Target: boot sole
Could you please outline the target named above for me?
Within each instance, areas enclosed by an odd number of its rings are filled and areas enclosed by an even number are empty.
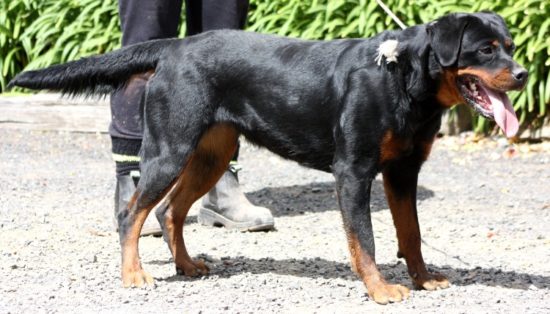
[[[200,208],[198,219],[199,223],[207,226],[224,227],[228,229],[234,229],[242,231],[265,231],[273,229],[274,225],[274,220],[259,223],[255,221],[239,222],[233,221],[223,216],[212,210],[202,207],[204,208]]]

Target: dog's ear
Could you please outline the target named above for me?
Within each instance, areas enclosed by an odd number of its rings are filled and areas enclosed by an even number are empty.
[[[442,67],[448,67],[453,66],[457,62],[460,51],[463,34],[469,20],[469,14],[449,14],[427,25],[427,31],[429,35],[430,45],[435,54],[437,60]]]

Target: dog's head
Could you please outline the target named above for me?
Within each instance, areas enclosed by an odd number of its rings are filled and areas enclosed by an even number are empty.
[[[483,116],[495,120],[508,137],[515,135],[518,129],[518,121],[506,91],[523,89],[527,81],[528,73],[524,68],[514,61],[512,57],[515,47],[504,21],[501,17],[493,13],[485,12],[472,14],[453,14],[445,16],[431,23],[427,27],[430,40],[430,45],[437,61],[443,70],[437,96],[439,102],[447,107],[459,103],[467,103]]]

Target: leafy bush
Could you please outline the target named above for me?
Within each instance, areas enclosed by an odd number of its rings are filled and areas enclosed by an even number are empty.
[[[119,47],[120,35],[116,0],[0,0],[0,86],[3,90],[8,80],[23,69],[37,68],[78,58],[87,55],[109,51]],[[520,93],[511,93],[511,97],[522,123],[522,128],[539,127],[547,114],[550,101],[550,4],[547,0],[500,0],[492,1],[458,0],[431,1],[425,0],[386,0],[385,2],[405,24],[412,25],[426,22],[451,12],[469,12],[488,10],[497,12],[505,18],[518,48],[514,57],[529,70],[530,78],[526,91]],[[399,28],[375,1],[359,0],[251,0],[248,30],[311,39],[327,39],[347,37],[369,37],[384,30]],[[478,117],[476,131],[488,131],[489,123]],[[180,35],[186,31],[182,27]]]
[[[21,35],[24,31],[38,16],[38,5],[32,1],[17,1],[1,0],[0,11],[0,86],[3,90],[6,85],[8,80],[14,75],[22,70],[25,65],[28,64],[28,57],[25,48],[30,48],[33,42],[27,37]]]
[[[117,15],[117,1],[79,0],[45,0],[41,1],[23,0],[2,0],[4,6],[13,6],[19,4],[13,11],[11,22],[12,27],[2,31],[0,39],[3,54],[5,45],[3,41],[5,37],[9,45],[25,53],[25,58],[11,60],[14,63],[20,63],[13,67],[23,66],[27,69],[32,69],[79,58],[86,55],[101,53],[112,50],[120,46],[119,42],[121,37]],[[3,80],[7,76],[3,74]]]

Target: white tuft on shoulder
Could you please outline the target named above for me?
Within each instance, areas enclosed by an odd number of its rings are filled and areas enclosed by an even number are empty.
[[[386,60],[387,65],[388,64],[392,62],[397,62],[398,53],[397,49],[399,42],[396,40],[387,40],[383,42],[382,42],[378,48],[377,50],[378,54],[375,60],[378,66],[380,66],[382,61],[382,56],[384,56]]]

